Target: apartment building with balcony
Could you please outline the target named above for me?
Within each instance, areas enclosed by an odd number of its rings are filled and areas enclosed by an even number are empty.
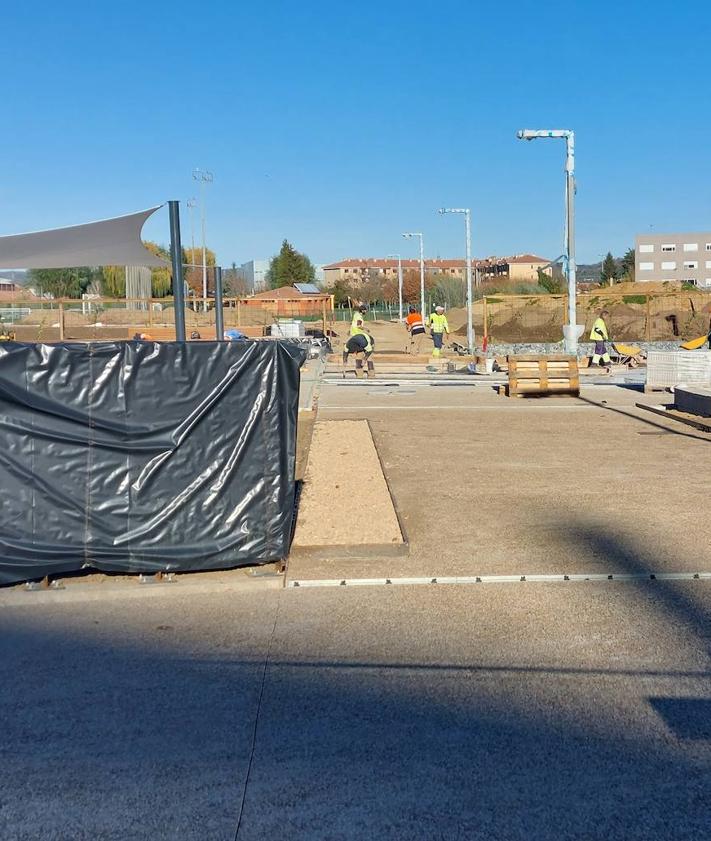
[[[637,235],[635,245],[635,278],[638,282],[651,281],[677,281],[689,283],[702,288],[711,289],[711,232],[704,233],[656,234]]]

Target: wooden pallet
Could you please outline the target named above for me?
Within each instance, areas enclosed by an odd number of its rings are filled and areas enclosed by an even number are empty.
[[[553,394],[579,395],[579,373],[577,357],[568,355],[509,355],[508,360],[508,395],[512,397],[535,396],[543,396]]]

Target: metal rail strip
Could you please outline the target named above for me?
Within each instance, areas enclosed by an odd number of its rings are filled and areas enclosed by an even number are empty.
[[[286,588],[342,587],[349,586],[380,586],[462,584],[538,583],[550,583],[604,581],[630,582],[653,581],[711,580],[711,572],[646,572],[640,573],[517,574],[507,575],[449,576],[421,577],[363,578],[311,579],[300,579],[286,582]]]

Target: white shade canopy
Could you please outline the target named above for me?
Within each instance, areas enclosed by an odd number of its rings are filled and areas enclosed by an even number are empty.
[[[0,268],[29,269],[116,265],[131,266],[165,266],[167,262],[149,251],[142,243],[141,230],[148,217],[163,205],[138,212],[110,219],[62,228],[0,237]]]

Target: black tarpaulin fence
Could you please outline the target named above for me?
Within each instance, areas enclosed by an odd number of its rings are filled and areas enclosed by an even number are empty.
[[[293,511],[299,371],[307,353],[294,342],[174,343],[133,342],[84,344],[0,344],[0,585],[90,568],[107,572],[195,571],[270,562],[287,556]]]

